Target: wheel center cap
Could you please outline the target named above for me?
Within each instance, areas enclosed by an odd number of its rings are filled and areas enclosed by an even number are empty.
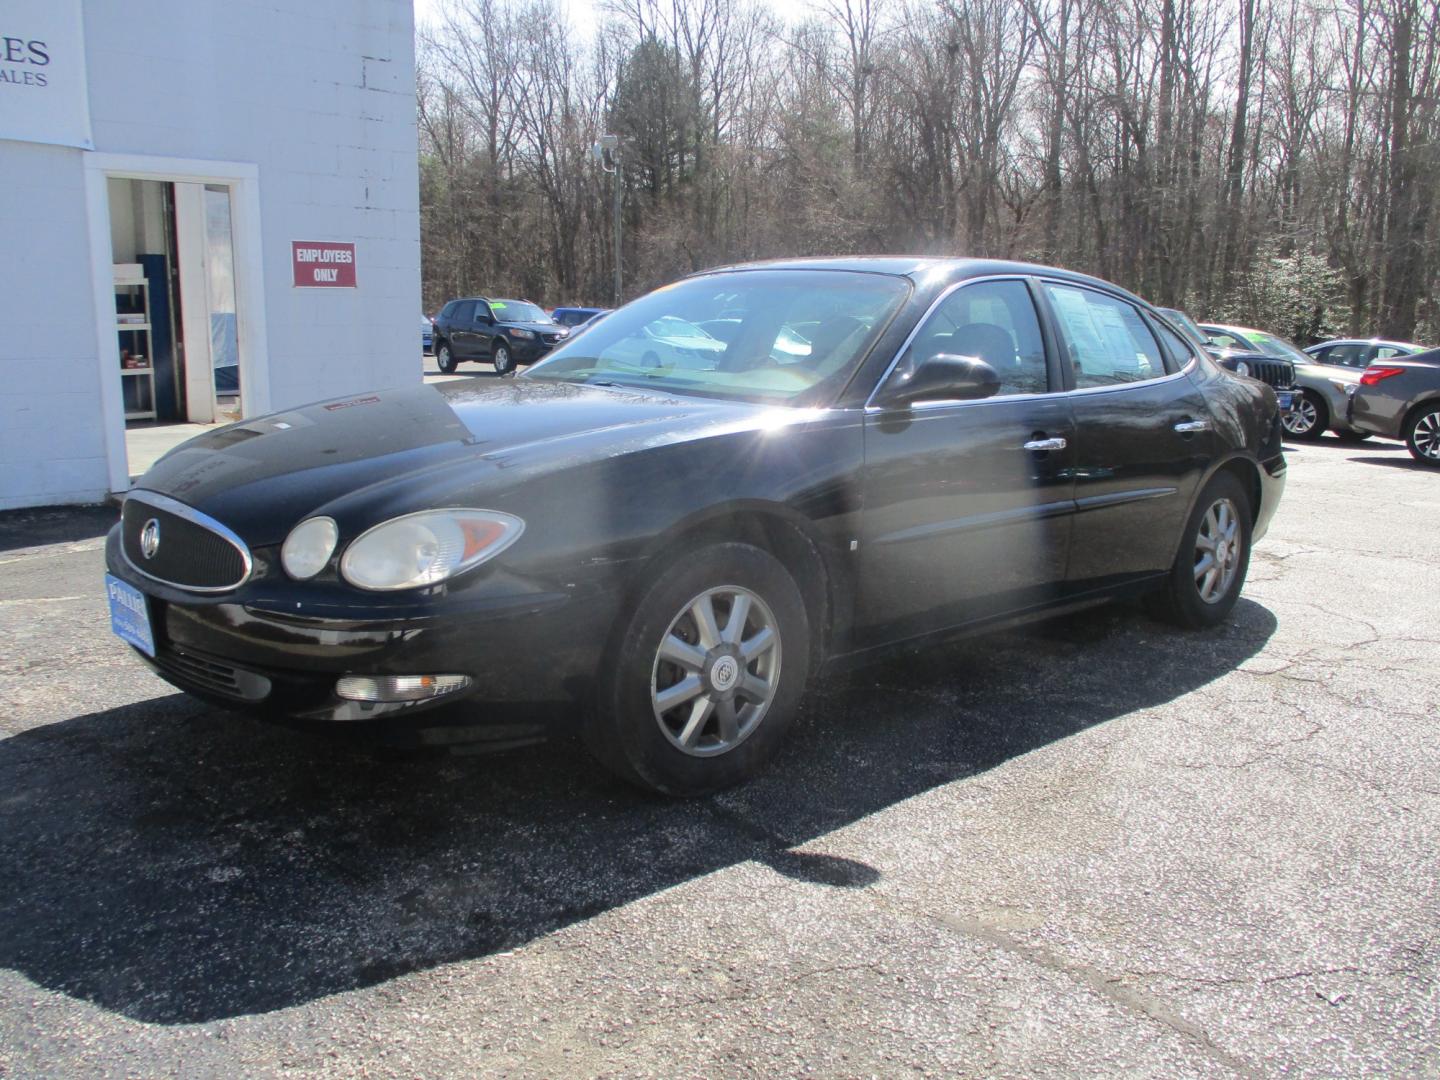
[[[1229,556],[1228,543],[1222,542],[1217,545],[1216,554],[1217,561],[1222,564],[1228,561]]]
[[[722,655],[715,660],[710,669],[709,676],[709,681],[716,691],[724,694],[734,688],[740,677],[740,665],[734,657],[729,655]]]

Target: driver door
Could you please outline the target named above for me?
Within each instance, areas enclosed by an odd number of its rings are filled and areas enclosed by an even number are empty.
[[[920,402],[905,408],[867,407],[859,586],[856,619],[857,645],[883,644],[1048,602],[1064,588],[1074,508],[1074,423],[1051,351],[1046,349],[1029,283],[1018,276],[965,283],[941,300],[918,328],[887,381],[938,354],[976,356],[994,367],[1002,380],[997,394],[981,400]]]

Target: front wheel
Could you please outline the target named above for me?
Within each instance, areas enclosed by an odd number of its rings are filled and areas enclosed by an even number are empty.
[[[1440,468],[1440,404],[1431,403],[1421,408],[1411,419],[1406,426],[1405,439],[1408,450],[1416,460],[1428,466]]]
[[[435,347],[435,354],[439,370],[443,373],[450,374],[456,370],[457,362],[448,342],[443,342]]]
[[[1196,629],[1217,625],[1229,615],[1239,597],[1248,568],[1252,526],[1250,500],[1239,481],[1227,472],[1214,477],[1201,494],[1182,534],[1179,551],[1166,585],[1153,597],[1153,611],[1163,619],[1187,628]]]
[[[619,776],[642,787],[670,795],[694,797],[753,778],[773,754],[791,723],[809,675],[810,629],[803,600],[793,579],[771,554],[745,543],[720,543],[667,560],[660,567],[604,661],[597,708],[585,726],[586,741],[599,760]]]
[[[1308,390],[1301,390],[1292,408],[1282,416],[1282,423],[1286,432],[1294,438],[1307,440],[1318,439],[1327,428],[1329,419],[1326,405],[1319,396]]]
[[[493,345],[492,357],[494,368],[497,375],[505,375],[511,372],[514,367],[513,357],[508,344],[502,341],[498,341]]]

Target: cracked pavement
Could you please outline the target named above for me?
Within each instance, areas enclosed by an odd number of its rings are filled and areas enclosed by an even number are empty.
[[[1231,624],[1210,633],[1180,634],[1123,605],[921,652],[816,686],[779,761],[758,782],[707,801],[677,803],[645,797],[603,776],[571,738],[488,758],[385,753],[278,729],[189,700],[147,672],[107,633],[100,538],[113,510],[0,515],[0,1076],[833,1075],[1440,1076],[1440,739],[1439,474],[1414,467],[1399,444],[1325,440],[1293,447],[1288,491]]]

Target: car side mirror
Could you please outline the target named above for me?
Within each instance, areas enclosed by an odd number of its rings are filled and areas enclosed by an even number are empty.
[[[993,396],[999,390],[1001,382],[999,375],[991,365],[977,358],[950,354],[938,354],[928,358],[907,375],[891,383],[886,389],[884,404],[897,407],[905,407],[917,402],[933,400],[974,400]]]
[[[490,313],[486,312],[477,311],[475,315],[475,322],[482,324],[494,324],[494,318]]]

